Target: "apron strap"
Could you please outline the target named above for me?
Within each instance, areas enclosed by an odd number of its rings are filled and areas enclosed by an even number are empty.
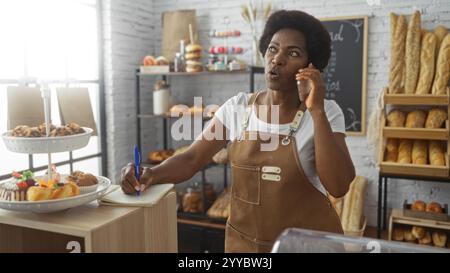
[[[301,122],[304,114],[303,107],[302,107],[304,103],[302,102],[293,120],[290,125],[289,132],[289,134],[283,139],[282,144],[286,145],[290,143],[290,141],[289,137],[290,137],[294,136],[300,127]],[[252,94],[248,101],[244,115],[242,127],[242,136],[248,126],[250,115],[251,114],[253,105],[261,91]]]
[[[242,126],[242,132],[245,132],[246,128],[247,130],[250,115],[252,110],[253,105],[256,100],[257,97],[260,93],[260,91],[257,92],[252,94],[247,103],[244,115]]]

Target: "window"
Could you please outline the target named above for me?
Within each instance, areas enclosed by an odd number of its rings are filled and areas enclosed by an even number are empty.
[[[99,0],[5,0],[0,2],[0,71],[0,133],[7,131],[7,106],[6,94],[7,86],[15,86],[20,85],[35,86],[38,80],[42,79],[51,81],[52,97],[52,123],[60,124],[55,91],[55,87],[88,87],[99,136],[102,132],[103,116],[104,107],[102,103],[103,92],[100,85],[99,44]],[[53,154],[51,161],[59,165],[58,171],[65,172],[77,169],[99,174],[105,171],[103,159],[105,154],[103,150],[100,136],[91,137],[89,145],[82,149],[72,152]],[[38,172],[45,171],[47,163],[47,155],[27,155],[9,152],[1,140],[0,147],[0,181],[8,178],[13,170],[20,171],[31,169]],[[24,111],[26,111],[26,102],[24,102]]]

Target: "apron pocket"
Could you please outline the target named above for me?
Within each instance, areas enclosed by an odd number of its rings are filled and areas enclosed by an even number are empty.
[[[258,166],[238,165],[232,163],[232,191],[233,197],[247,203],[256,205],[260,205],[260,188],[261,184],[260,177],[261,179],[260,169]]]

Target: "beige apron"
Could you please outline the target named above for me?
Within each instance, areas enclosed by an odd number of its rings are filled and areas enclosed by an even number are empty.
[[[229,156],[232,170],[231,203],[231,209],[226,228],[225,243],[225,252],[270,252],[275,241],[285,228],[294,227],[338,233],[343,233],[339,218],[328,199],[309,182],[301,166],[295,139],[295,134],[300,126],[304,111],[299,110],[290,127],[290,135],[273,135],[281,140],[276,150],[272,151],[261,151],[261,144],[269,141],[262,133],[246,131],[250,114],[257,94],[253,94],[247,105],[243,125],[243,135],[229,146]]]

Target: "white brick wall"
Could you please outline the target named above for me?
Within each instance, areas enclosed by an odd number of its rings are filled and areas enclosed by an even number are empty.
[[[244,1],[230,0],[226,1],[190,0],[186,1],[174,0],[140,0],[136,1],[114,0],[104,0],[103,10],[104,18],[104,34],[105,76],[107,97],[107,137],[109,152],[109,177],[118,178],[120,167],[130,160],[132,155],[132,147],[135,141],[134,79],[133,72],[145,54],[159,55],[161,51],[161,15],[164,11],[180,9],[197,9],[200,42],[206,48],[221,41],[207,38],[209,29],[223,29],[220,19],[227,14],[231,20],[230,29],[240,29],[243,33],[242,37],[234,40],[236,44],[250,49],[249,29],[240,17],[240,6]],[[431,29],[439,23],[450,28],[450,0],[409,1],[403,0],[395,1],[381,0],[379,5],[370,6],[364,0],[349,0],[329,1],[323,0],[305,1],[272,1],[276,9],[301,9],[319,18],[358,15],[369,15],[369,40],[367,90],[367,107],[366,120],[368,121],[378,92],[387,84],[389,61],[389,12],[411,14],[416,8],[422,12],[422,27]],[[193,104],[192,96],[202,96],[206,104],[213,103],[220,104],[238,91],[246,91],[248,87],[248,76],[199,76],[190,78],[171,78],[172,91],[176,99],[182,103]],[[374,163],[373,154],[364,137],[348,137],[347,142],[358,174],[367,177],[370,182],[367,193],[365,212],[370,225],[376,225],[377,183],[377,170]],[[426,183],[418,181],[391,180],[388,190],[389,195],[388,202],[389,207],[399,207],[404,199],[412,200],[418,198],[428,201],[433,200],[444,203],[450,203],[450,185],[435,183]],[[145,120],[143,127],[144,151],[162,147],[161,122],[157,120]],[[155,79],[144,79],[142,102],[144,111],[151,112],[151,84]],[[221,172],[212,170],[207,172],[211,182],[221,183]],[[243,59],[250,61],[250,54],[244,54]],[[259,87],[264,86],[259,82]]]

